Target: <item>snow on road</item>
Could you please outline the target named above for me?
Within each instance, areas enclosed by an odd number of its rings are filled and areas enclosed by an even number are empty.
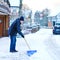
[[[26,44],[25,40],[22,38],[17,38],[16,49],[20,52],[16,53],[10,53],[9,50],[10,41],[9,37],[5,37],[0,39],[0,48],[1,46],[0,51],[0,60],[60,60],[60,56],[59,58],[60,54],[60,41],[59,43],[60,38],[59,35],[53,35],[52,33],[52,29],[40,29],[38,32],[26,35],[25,34],[25,38],[29,45],[32,51],[33,50],[37,50],[37,52],[31,56],[32,57],[27,56],[26,51],[29,50],[30,50]]]

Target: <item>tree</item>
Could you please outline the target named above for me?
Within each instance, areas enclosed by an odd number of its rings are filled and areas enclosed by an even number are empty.
[[[42,11],[42,12],[44,16],[43,18],[43,22],[44,26],[48,26],[48,16],[50,12],[49,9],[48,10],[47,8]]]
[[[40,23],[40,11],[36,11],[34,15],[34,19],[35,23]]]
[[[22,14],[22,10],[21,12],[22,8],[22,0],[20,0],[19,11],[19,16],[23,15]]]
[[[46,8],[47,9],[45,9],[42,11],[44,16],[48,16],[50,12],[50,10]]]

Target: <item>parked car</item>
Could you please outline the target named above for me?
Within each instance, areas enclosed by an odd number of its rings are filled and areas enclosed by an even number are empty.
[[[60,34],[60,23],[55,23],[54,27],[53,28],[53,34]]]

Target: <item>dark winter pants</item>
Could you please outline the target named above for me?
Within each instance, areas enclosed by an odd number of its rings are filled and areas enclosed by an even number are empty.
[[[10,41],[11,39],[10,44],[10,51],[14,51],[15,50],[16,42],[16,36],[10,36]]]

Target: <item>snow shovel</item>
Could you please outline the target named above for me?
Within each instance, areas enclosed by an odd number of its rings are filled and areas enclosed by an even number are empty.
[[[31,49],[25,38],[23,39],[25,40],[27,47],[28,45],[29,51],[27,51],[27,55],[30,56],[37,52],[37,50],[31,50]]]

